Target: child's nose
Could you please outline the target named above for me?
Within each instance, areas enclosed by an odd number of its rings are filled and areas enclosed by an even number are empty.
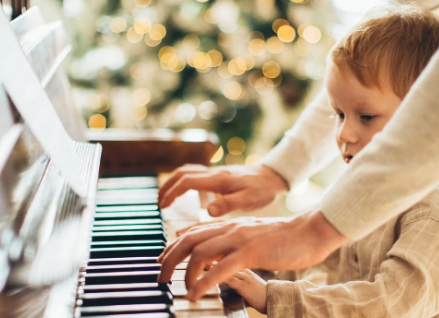
[[[355,129],[352,124],[345,120],[342,124],[338,129],[337,133],[337,137],[338,141],[345,143],[355,143],[358,141],[358,137],[356,132]]]

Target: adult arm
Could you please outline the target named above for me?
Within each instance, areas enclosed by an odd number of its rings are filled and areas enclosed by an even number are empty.
[[[421,219],[403,227],[400,237],[388,253],[388,259],[381,264],[380,269],[373,282],[363,281],[352,281],[342,284],[329,285],[322,287],[304,280],[294,282],[280,281],[269,281],[267,287],[267,310],[268,318],[278,318],[289,317],[293,318],[306,317],[322,318],[349,317],[393,317],[397,318],[414,317],[432,317],[438,315],[439,307],[437,300],[439,289],[437,282],[439,275],[439,269],[437,265],[439,243],[435,236],[438,230],[437,221],[430,219]]]
[[[358,239],[366,235],[391,218],[406,210],[427,195],[439,182],[439,103],[437,86],[439,81],[439,51],[433,57],[431,61],[415,83],[397,111],[382,132],[376,135],[360,154],[353,159],[347,170],[321,200],[320,209],[328,221],[344,235],[353,239]]]

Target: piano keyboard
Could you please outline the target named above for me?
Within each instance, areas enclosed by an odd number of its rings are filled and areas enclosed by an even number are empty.
[[[178,266],[170,282],[166,284],[156,283],[161,265],[157,263],[157,257],[163,252],[168,240],[165,223],[157,205],[158,195],[158,183],[156,177],[124,177],[122,178],[101,178],[98,184],[97,205],[91,235],[90,257],[80,270],[76,299],[75,318],[85,317],[106,318],[175,318],[193,317],[216,318],[225,317],[223,305],[218,287],[209,290],[204,298],[196,302],[190,302],[183,297],[186,293],[184,278],[187,262],[184,262]]]

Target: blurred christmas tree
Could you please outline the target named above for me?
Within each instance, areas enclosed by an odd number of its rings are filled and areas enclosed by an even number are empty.
[[[259,156],[257,151],[250,154],[248,145],[252,138],[268,138],[270,144],[279,137],[288,124],[285,115],[299,105],[313,80],[323,78],[324,58],[332,42],[331,35],[321,33],[334,23],[335,14],[328,0],[198,0],[101,0],[97,1],[63,0],[62,5],[75,33],[73,58],[69,71],[75,90],[75,98],[91,128],[203,128],[213,130],[219,135],[222,145],[213,161],[230,164],[256,161]]]

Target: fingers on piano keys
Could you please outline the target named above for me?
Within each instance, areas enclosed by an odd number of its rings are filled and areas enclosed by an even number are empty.
[[[197,302],[190,302],[184,298],[187,292],[184,281],[187,261],[178,266],[169,284],[160,284],[156,282],[162,266],[157,263],[157,258],[165,248],[168,238],[165,223],[157,206],[158,192],[157,179],[153,177],[134,177],[130,178],[105,178],[99,180],[96,211],[91,235],[90,258],[79,273],[75,317],[116,318],[126,318],[219,317],[225,317],[218,287],[210,289],[205,297]]]

